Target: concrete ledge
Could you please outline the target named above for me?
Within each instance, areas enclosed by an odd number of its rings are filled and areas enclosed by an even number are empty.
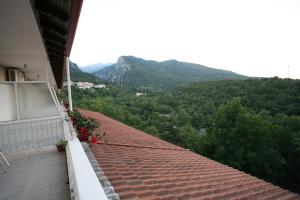
[[[100,200],[108,200],[108,199],[89,161],[81,144],[77,138],[68,141],[67,149],[67,156],[69,175],[71,195],[71,198],[75,200],[91,200],[91,199],[95,200],[99,199]]]
[[[113,186],[112,186],[102,170],[94,156],[89,147],[87,144],[88,143],[82,143],[82,145],[91,164],[98,178],[98,179],[102,186],[106,195],[107,195],[108,200],[120,200],[119,196],[118,195],[114,190]]]

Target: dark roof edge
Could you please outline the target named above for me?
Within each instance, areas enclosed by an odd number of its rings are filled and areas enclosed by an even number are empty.
[[[72,10],[70,26],[68,35],[67,40],[65,56],[65,60],[62,71],[62,77],[63,77],[60,84],[59,83],[58,88],[62,88],[63,86],[64,78],[66,71],[66,57],[69,57],[70,55],[77,28],[78,23],[80,15],[83,2],[83,0],[74,0]]]
[[[102,142],[97,142],[97,144],[103,144],[107,145],[120,146],[128,147],[143,148],[154,149],[169,150],[185,151],[189,151],[190,150],[186,149],[179,147],[175,148],[161,147],[150,146],[140,145],[135,145],[123,143],[118,143]]]
[[[68,56],[70,55],[73,43],[75,36],[78,23],[81,11],[83,0],[74,0],[74,5],[72,9],[71,20],[72,18],[71,22],[68,36],[67,43],[67,47],[65,55]]]

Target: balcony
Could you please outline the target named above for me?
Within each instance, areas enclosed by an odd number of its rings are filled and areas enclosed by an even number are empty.
[[[0,117],[0,149],[7,159],[11,166],[0,166],[0,200],[27,199],[77,199],[81,200],[96,199],[107,199],[103,189],[82,146],[77,137],[74,129],[58,100],[54,91],[47,82],[1,82],[0,89],[2,96],[0,102],[0,110],[3,111]],[[57,152],[55,144],[62,139],[67,140],[68,144],[65,152]]]

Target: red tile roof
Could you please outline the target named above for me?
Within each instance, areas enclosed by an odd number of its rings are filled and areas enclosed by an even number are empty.
[[[156,138],[103,115],[99,113],[85,110],[79,110],[84,115],[96,119],[101,123],[102,130],[106,131],[107,144],[101,143],[93,146],[91,149],[99,164],[117,193],[122,200],[127,200],[131,199],[156,200],[224,199],[300,199],[298,195],[266,182],[255,177],[212,160]]]

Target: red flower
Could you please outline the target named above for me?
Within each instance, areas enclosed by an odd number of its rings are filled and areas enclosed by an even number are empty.
[[[89,138],[82,134],[79,134],[79,140],[82,141],[87,141],[88,139]]]
[[[79,132],[84,134],[84,133],[88,132],[86,128],[82,127],[79,129]]]
[[[87,139],[90,135],[91,134],[87,131],[83,133],[86,138],[87,136]]]
[[[96,136],[92,136],[91,141],[92,144],[97,144],[97,140]]]
[[[78,134],[80,142],[81,141],[87,141],[90,135],[90,134],[86,128],[82,127],[79,129],[79,134]]]

